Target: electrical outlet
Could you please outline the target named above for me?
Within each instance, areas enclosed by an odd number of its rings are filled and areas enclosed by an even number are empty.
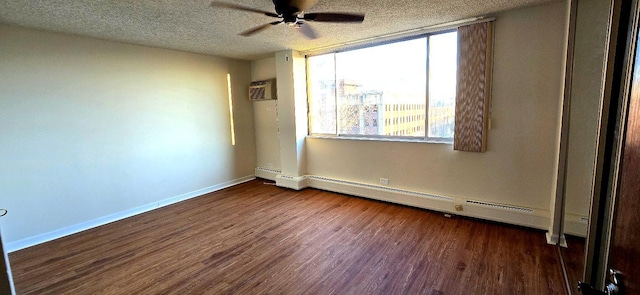
[[[384,185],[388,185],[389,184],[389,180],[386,178],[380,178],[380,184]]]

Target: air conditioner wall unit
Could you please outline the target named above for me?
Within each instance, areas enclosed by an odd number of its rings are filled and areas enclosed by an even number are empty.
[[[270,100],[277,99],[277,90],[276,86],[275,79],[269,79],[267,80],[255,81],[251,82],[249,89],[249,99],[253,101]]]

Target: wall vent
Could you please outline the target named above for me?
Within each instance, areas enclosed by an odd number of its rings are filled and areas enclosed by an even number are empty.
[[[275,79],[270,79],[268,80],[254,81],[250,83],[249,90],[249,96],[250,100],[254,101],[265,100],[272,100],[277,98],[275,82]]]
[[[382,186],[367,184],[360,183],[342,180],[334,179],[326,177],[314,176],[309,176],[310,179],[312,179],[342,184],[358,187],[374,189],[384,191],[409,195],[439,200],[446,201],[453,201],[453,198],[448,197],[429,194],[393,188]]]
[[[472,204],[504,210],[513,211],[525,213],[533,213],[534,211],[533,209],[521,207],[512,206],[500,204],[491,203],[478,201],[470,200],[466,200],[466,203],[471,204]]]
[[[280,174],[281,172],[281,170],[274,169],[261,167],[258,167],[254,169],[259,170],[261,171],[273,173]]]

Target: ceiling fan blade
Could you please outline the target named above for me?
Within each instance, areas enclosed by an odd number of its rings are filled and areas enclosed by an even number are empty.
[[[276,21],[274,22],[268,23],[245,31],[239,34],[239,35],[247,37],[257,33],[273,25],[276,25],[281,23],[284,21]]]
[[[233,9],[237,10],[250,12],[262,14],[267,16],[276,17],[280,17],[280,16],[274,13],[253,8],[226,2],[213,1],[211,4],[212,7],[216,7]]]
[[[310,25],[305,23],[299,22],[298,22],[295,27],[298,30],[306,37],[309,39],[315,39],[318,37],[316,33]]]
[[[306,13],[303,18],[304,20],[320,22],[347,22],[360,23],[364,21],[364,14],[337,13]]]

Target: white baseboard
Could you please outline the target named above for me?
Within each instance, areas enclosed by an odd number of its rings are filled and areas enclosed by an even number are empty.
[[[273,181],[277,181],[276,180],[277,175],[281,173],[281,170],[274,169],[261,167],[256,167],[255,170],[255,176],[261,178]]]
[[[452,214],[506,223],[544,230],[548,229],[550,212],[546,210],[519,207],[508,205],[482,202],[461,198],[435,195],[381,186],[334,179],[312,175],[307,177],[306,184],[310,187],[367,198],[390,202]],[[456,205],[461,205],[462,211],[456,211]]]
[[[390,189],[386,187],[339,180],[324,177],[312,176],[308,176],[308,185],[314,188],[352,195],[367,198],[417,207],[435,210],[439,211],[448,212],[453,208],[453,198],[418,193],[396,189]]]
[[[558,245],[562,247],[566,248],[568,247],[567,244],[566,239],[564,234],[560,235],[551,234],[551,232],[547,232],[546,235],[546,239],[548,244],[553,245]]]
[[[570,235],[585,238],[587,234],[588,230],[588,216],[584,216],[566,213],[564,221],[564,233]]]
[[[7,252],[13,252],[70,235],[123,219],[143,213],[151,211],[155,209],[173,204],[239,184],[255,179],[254,174],[236,179],[180,195],[119,212],[91,220],[42,234],[5,244]]]
[[[298,176],[290,176],[282,174],[275,170],[258,167],[255,174],[267,179],[275,179],[276,185],[297,190],[309,187],[373,199],[458,215],[500,222],[544,230],[548,229],[550,222],[550,210],[527,208],[513,205],[501,204],[475,200],[436,195],[376,185],[355,182],[314,175]],[[586,235],[587,224],[581,221],[581,216],[572,216],[567,218],[566,233],[582,237]],[[460,205],[463,211],[456,211],[456,205]],[[556,243],[560,243],[563,237],[556,237]]]
[[[276,185],[282,187],[288,188],[296,190],[301,190],[310,186],[307,183],[307,176],[291,176],[283,174],[278,174],[276,177]]]
[[[436,195],[376,185],[347,181],[312,175],[308,176],[290,176],[281,174],[277,171],[258,167],[255,176],[251,175],[163,200],[116,213],[92,220],[46,233],[5,244],[7,252],[12,252],[86,230],[159,208],[252,180],[256,177],[274,180],[278,186],[299,190],[309,187],[410,206],[463,216],[470,217],[547,230],[550,222],[550,212],[546,210],[525,208],[508,205],[487,203],[467,199]],[[565,224],[565,232],[572,235],[585,237],[587,229],[587,223],[582,216],[568,215]],[[551,239],[556,243],[561,243],[565,237],[546,237]],[[462,205],[462,211],[456,211],[455,205]]]

